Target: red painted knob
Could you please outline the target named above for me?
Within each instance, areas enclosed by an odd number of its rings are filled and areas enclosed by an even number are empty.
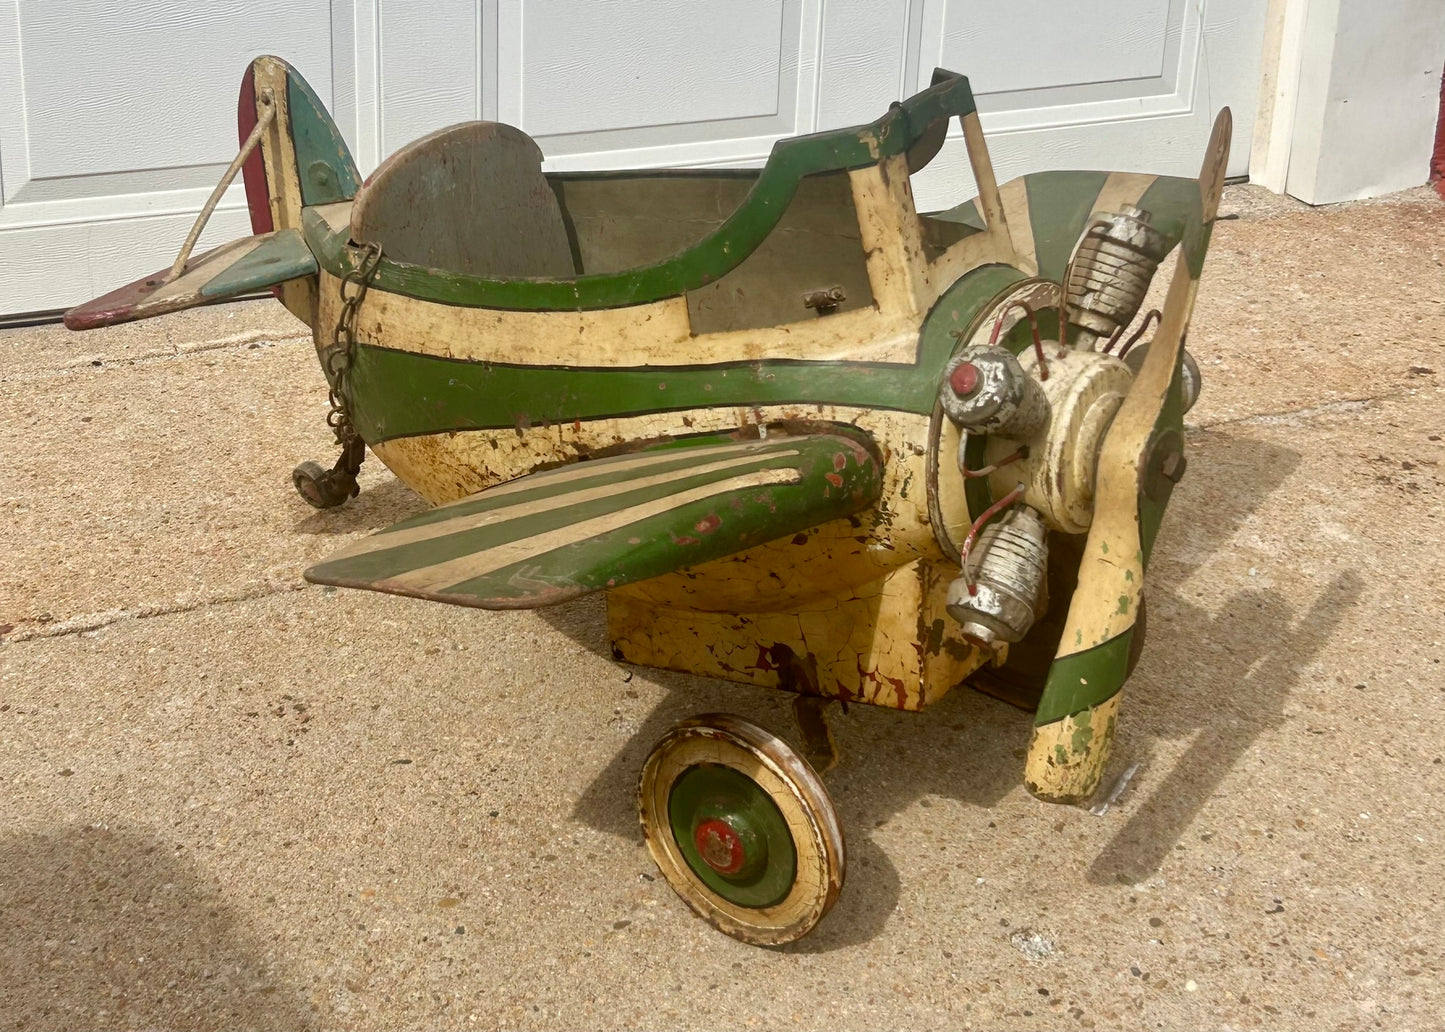
[[[698,824],[694,834],[694,842],[699,854],[708,865],[720,874],[725,875],[735,874],[742,869],[747,859],[743,844],[738,835],[728,823],[719,819],[710,819]]]
[[[979,386],[979,372],[976,366],[968,361],[956,367],[950,375],[950,385],[955,394],[963,397],[973,393]]]

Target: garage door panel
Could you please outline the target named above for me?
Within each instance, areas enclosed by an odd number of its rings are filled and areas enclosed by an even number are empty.
[[[169,264],[196,214],[237,149],[236,96],[244,69],[258,53],[277,52],[296,65],[326,100],[344,113],[348,102],[333,81],[334,54],[347,52],[333,33],[338,6],[345,8],[344,26],[352,21],[351,0],[222,0],[206,4],[152,0],[120,5],[107,0],[17,0],[0,4],[0,262],[8,271],[0,283],[0,314],[49,310],[71,305]],[[238,184],[228,191],[199,245],[204,249],[248,231],[243,188]]]
[[[388,0],[380,5],[380,18],[375,46],[381,76],[379,125],[383,156],[438,128],[483,117],[481,68],[482,4],[476,0]]]
[[[1076,86],[1091,83],[1156,79],[1164,73],[1167,36],[1171,27],[1178,31],[1185,5],[1151,0],[1017,0],[1004,4],[982,4],[972,0],[935,0],[940,65],[968,70],[986,92],[1001,93]]]
[[[228,162],[236,149],[236,129],[231,114],[242,72],[252,58],[283,39],[289,43],[286,56],[305,73],[323,97],[331,93],[329,5],[322,3],[300,4],[285,0],[258,0],[183,6],[161,0],[119,5],[110,0],[68,0],[64,3],[20,3],[18,23],[24,92],[28,178],[36,180],[146,169],[163,183],[166,169]],[[124,59],[159,51],[175,60]]]
[[[758,138],[773,139],[811,130],[817,66],[809,40],[815,39],[820,7],[815,0],[743,0],[738,6],[673,2],[642,5],[619,0],[586,5],[585,10],[558,0],[501,0],[497,52],[498,116],[519,125],[538,139],[553,168],[707,163],[759,150]]]
[[[795,0],[731,0],[726,4],[699,4],[683,0],[655,0],[643,6],[629,0],[595,0],[583,6],[567,0],[536,0],[526,6],[511,76],[517,110],[532,134],[539,137],[591,135],[601,130],[772,117],[785,113],[780,91],[785,68],[784,49],[796,50],[797,20],[801,4]]]
[[[816,122],[820,128],[854,125],[875,120],[888,104],[914,91],[909,88],[918,77],[917,58],[918,32],[923,5],[915,0],[829,0],[823,10],[820,69]]]

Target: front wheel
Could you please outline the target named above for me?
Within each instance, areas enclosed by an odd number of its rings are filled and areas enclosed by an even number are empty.
[[[683,721],[658,743],[643,766],[640,784],[640,816],[649,851],[669,884],[693,910],[724,933],[754,945],[777,945],[793,941],[808,933],[832,907],[841,889],[845,872],[844,843],[836,812],[820,779],[809,764],[782,740],[749,721],[728,714],[709,714]]]

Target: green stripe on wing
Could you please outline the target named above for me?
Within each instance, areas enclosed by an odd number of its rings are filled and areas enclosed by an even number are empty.
[[[556,603],[586,592],[618,586],[705,562],[860,511],[875,502],[881,490],[881,466],[866,436],[840,428],[835,432],[744,442],[719,437],[714,444],[598,459],[534,474],[403,521],[305,572],[312,582],[370,589],[484,608],[526,608]]]

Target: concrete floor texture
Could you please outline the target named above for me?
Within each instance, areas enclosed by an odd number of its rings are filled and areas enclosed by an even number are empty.
[[[623,1028],[1415,1029],[1445,1026],[1445,744],[1424,722],[1445,705],[1445,388],[1445,205],[1428,190],[1314,211],[1232,187],[1206,268],[1189,344],[1206,378],[1189,430],[1190,461],[1150,567],[1150,640],[1127,692],[1107,783],[1134,763],[1139,772],[1106,815],[1035,801],[1020,784],[1030,715],[965,689],[918,716],[856,706],[834,721],[844,762],[826,778],[848,835],[849,878],[837,907],[807,939],[771,951],[735,943],[693,916],[654,871],[635,819],[635,778],[648,749],[678,718],[721,708],[795,735],[784,694],[615,664],[598,598],[541,611],[490,613],[302,583],[303,567],[423,506],[376,461],[367,461],[361,497],[336,511],[309,510],[288,482],[296,461],[331,458],[324,386],[305,330],[271,300],[227,305],[79,336],[49,324],[0,335],[0,1029]]]

